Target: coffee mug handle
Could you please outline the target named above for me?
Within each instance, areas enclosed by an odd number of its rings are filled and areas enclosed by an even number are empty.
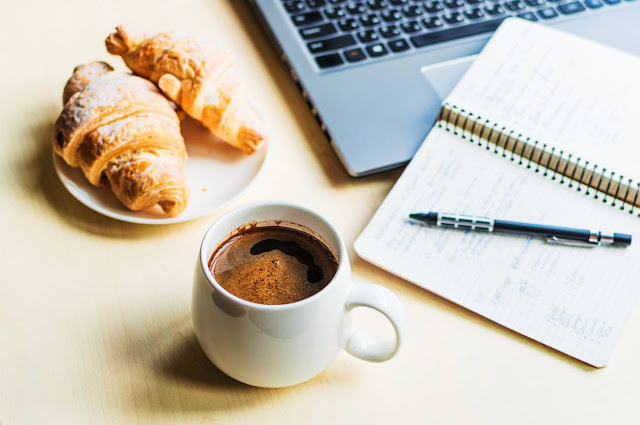
[[[345,305],[347,313],[357,307],[369,307],[383,314],[391,323],[395,331],[395,339],[380,341],[373,341],[354,328],[345,348],[350,354],[363,360],[374,362],[382,362],[391,359],[399,350],[403,337],[405,317],[404,309],[398,298],[389,290],[379,285],[368,283],[354,283]]]

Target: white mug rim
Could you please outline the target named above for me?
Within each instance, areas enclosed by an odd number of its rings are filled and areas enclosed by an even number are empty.
[[[335,285],[338,277],[346,266],[344,263],[348,261],[346,247],[341,236],[332,223],[316,212],[298,204],[278,201],[256,201],[238,206],[226,212],[216,219],[209,227],[202,240],[200,247],[200,267],[210,285],[221,294],[230,300],[246,308],[257,310],[281,311],[303,307],[308,304],[312,303],[321,298],[328,288]],[[296,209],[314,217],[323,223],[331,231],[338,242],[339,260],[338,268],[334,276],[326,286],[313,295],[302,300],[291,303],[271,305],[265,304],[255,303],[236,296],[225,289],[217,282],[210,270],[208,264],[211,253],[205,253],[205,244],[211,236],[215,226],[224,218],[233,214],[237,214],[249,209],[253,209],[266,206],[273,207],[283,207]],[[228,233],[235,229],[229,229]]]

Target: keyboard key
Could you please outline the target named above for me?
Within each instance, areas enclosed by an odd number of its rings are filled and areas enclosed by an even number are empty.
[[[362,14],[366,12],[366,10],[363,4],[361,3],[350,3],[346,5],[346,9],[349,14],[354,15]]]
[[[580,3],[576,1],[560,5],[558,7],[561,13],[566,14],[572,14],[580,12],[586,10],[585,6]]]
[[[383,21],[388,22],[393,22],[398,21],[402,19],[402,15],[396,10],[386,10],[380,13],[380,15]]]
[[[554,18],[558,16],[558,14],[552,7],[548,7],[550,8],[541,9],[537,11],[538,14],[541,18],[546,19],[550,19]]]
[[[377,57],[382,56],[388,54],[388,51],[384,45],[380,43],[381,44],[376,44],[365,47],[367,51],[371,57]]]
[[[388,7],[388,3],[384,0],[367,0],[367,4],[370,10],[379,10]]]
[[[408,6],[403,8],[402,11],[405,16],[409,18],[411,18],[419,16],[423,14],[423,13],[422,9],[418,6],[414,5],[412,6]]]
[[[325,0],[306,0],[306,2],[309,8],[315,8],[327,5]]]
[[[412,33],[421,31],[422,29],[418,22],[414,21],[408,21],[410,22],[405,22],[401,24],[401,27],[405,33]]]
[[[460,13],[458,12],[447,12],[442,15],[442,17],[447,23],[452,24],[456,24],[460,23],[464,21],[464,19]]]
[[[298,26],[310,24],[324,20],[320,12],[310,12],[306,13],[302,13],[298,15],[293,15],[290,19]]]
[[[612,5],[621,3],[621,0],[604,0],[605,3],[609,5]]]
[[[328,24],[323,24],[315,26],[307,27],[299,30],[301,36],[305,39],[309,39],[329,35],[338,32],[333,23],[326,23]]]
[[[429,13],[434,13],[439,12],[444,10],[444,8],[441,2],[437,1],[430,1],[426,3],[425,2],[424,9]]]
[[[361,31],[357,33],[357,36],[359,40],[363,43],[367,43],[375,41],[377,41],[379,38],[377,34],[374,30],[364,30],[366,31]]]
[[[309,43],[307,43],[309,50],[313,53],[325,52],[326,51],[343,48],[357,43],[355,39],[352,35],[342,35],[337,37],[321,40]]]
[[[408,4],[408,0],[390,0],[390,3],[395,6],[402,6]]]
[[[463,12],[466,17],[471,20],[479,19],[483,17],[484,13],[478,8],[472,8],[474,9],[466,10]]]
[[[504,5],[507,9],[508,10],[513,11],[517,11],[521,10],[525,8],[525,5],[519,0],[512,0],[504,3]]]
[[[423,24],[427,29],[432,29],[442,27],[443,25],[442,21],[436,16],[422,20]]]
[[[341,4],[346,2],[348,0],[328,0],[330,4],[336,5]]]
[[[374,26],[380,24],[380,21],[376,14],[370,14],[360,17],[361,24],[366,27]]]
[[[304,10],[305,7],[302,1],[286,1],[284,4],[285,9],[290,13],[295,13]]]
[[[484,8],[488,14],[493,16],[498,15],[506,13],[505,12],[504,8],[499,4],[495,4],[491,5],[486,5]]]
[[[366,59],[366,56],[364,52],[361,48],[352,48],[354,49],[345,50],[344,53],[345,58],[350,62],[357,62]]]
[[[544,0],[525,0],[525,2],[528,6],[533,7],[538,7],[544,5]]]
[[[493,31],[502,23],[505,18],[504,17],[491,20],[485,20],[463,26],[431,32],[421,34],[410,37],[411,41],[415,47],[421,47],[460,38],[484,33]]]
[[[338,24],[341,30],[346,31],[351,31],[359,28],[359,24],[356,20],[352,18],[347,18],[349,19],[345,19],[338,21]]]
[[[341,18],[345,16],[345,14],[344,10],[340,7],[329,7],[323,10],[327,18],[332,19],[336,19]]]
[[[399,52],[404,51],[410,49],[410,46],[405,39],[399,39],[389,42],[389,46],[392,51],[395,52]]]
[[[445,6],[449,9],[455,9],[464,6],[464,3],[461,1],[463,0],[444,0],[444,6]]]
[[[530,11],[516,15],[521,18],[532,21],[537,21],[539,20],[535,14],[534,16],[534,13]]]
[[[334,53],[326,55],[315,57],[317,63],[320,68],[324,68],[336,66],[345,63],[341,57],[338,53]]]
[[[602,0],[584,0],[585,5],[590,8],[593,9],[599,8],[603,6],[603,4]]]
[[[400,33],[399,29],[395,26],[391,25],[392,26],[387,26],[382,28],[379,30],[381,35],[385,38],[392,38],[396,37],[400,35]]]
[[[466,3],[470,5],[482,4],[486,0],[466,0]]]

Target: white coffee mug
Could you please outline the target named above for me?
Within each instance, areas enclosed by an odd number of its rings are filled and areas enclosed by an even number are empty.
[[[319,215],[303,207],[290,204],[273,202],[258,202],[239,207],[225,214],[215,221],[204,236],[194,278],[192,301],[192,316],[196,335],[206,355],[224,373],[241,382],[260,387],[283,387],[301,383],[321,373],[334,359],[342,349],[361,359],[376,362],[386,361],[396,354],[402,342],[404,323],[404,310],[399,300],[386,288],[373,284],[352,284],[351,269],[344,242],[334,226]],[[214,278],[208,266],[210,257],[218,245],[223,242],[237,229],[249,223],[264,225],[275,225],[297,228],[311,234],[325,243],[336,254],[339,264],[336,274],[327,286],[313,296],[294,303],[278,305],[263,305],[244,300],[226,291]],[[352,327],[351,312],[356,307],[370,307],[382,313],[393,325],[395,338],[385,341],[371,341]]]

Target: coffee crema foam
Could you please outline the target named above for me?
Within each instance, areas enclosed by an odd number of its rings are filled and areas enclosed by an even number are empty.
[[[313,236],[298,230],[280,226],[266,226],[264,227],[251,227],[241,230],[219,245],[209,261],[209,267],[215,279],[225,290],[238,297],[251,302],[270,305],[285,304],[296,302],[312,296],[321,290],[333,279],[338,267],[338,262],[331,250],[323,243]]]

